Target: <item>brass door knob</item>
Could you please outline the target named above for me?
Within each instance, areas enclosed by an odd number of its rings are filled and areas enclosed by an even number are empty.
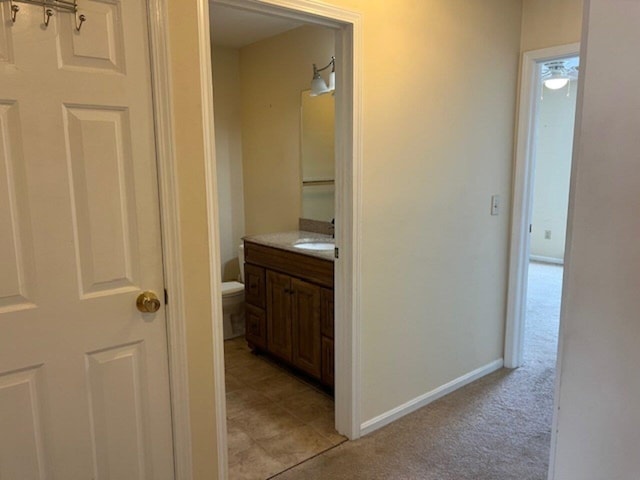
[[[154,292],[150,291],[144,291],[138,296],[136,301],[136,305],[139,311],[145,313],[155,313],[160,309],[161,303],[157,296]]]

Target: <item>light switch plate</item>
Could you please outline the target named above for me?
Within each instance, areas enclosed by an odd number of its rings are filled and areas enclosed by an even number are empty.
[[[498,195],[493,195],[491,198],[491,216],[495,216],[499,215],[500,209],[500,196]]]

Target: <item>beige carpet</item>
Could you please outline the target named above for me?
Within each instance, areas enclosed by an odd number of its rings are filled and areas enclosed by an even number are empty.
[[[358,441],[345,443],[275,477],[278,480],[403,479],[446,480],[543,480],[547,478],[552,412],[555,362],[562,273],[562,267],[533,263],[530,268],[529,295],[526,338],[525,365],[516,371],[501,370],[453,393]]]

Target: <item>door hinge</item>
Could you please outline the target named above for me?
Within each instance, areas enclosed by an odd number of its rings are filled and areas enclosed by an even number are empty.
[[[166,288],[164,290],[164,301],[165,305],[168,304],[169,299],[168,294],[168,292]]]
[[[334,255],[337,260],[339,257],[339,249],[340,248],[336,247],[334,249]]]
[[[530,224],[529,227],[529,233],[532,233],[532,224]]]

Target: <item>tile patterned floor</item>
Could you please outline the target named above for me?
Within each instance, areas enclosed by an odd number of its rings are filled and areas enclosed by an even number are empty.
[[[264,480],[337,445],[347,439],[334,430],[334,402],[330,396],[308,384],[262,356],[252,354],[243,337],[225,341],[225,360],[227,399],[227,418],[229,453],[229,480]]]

